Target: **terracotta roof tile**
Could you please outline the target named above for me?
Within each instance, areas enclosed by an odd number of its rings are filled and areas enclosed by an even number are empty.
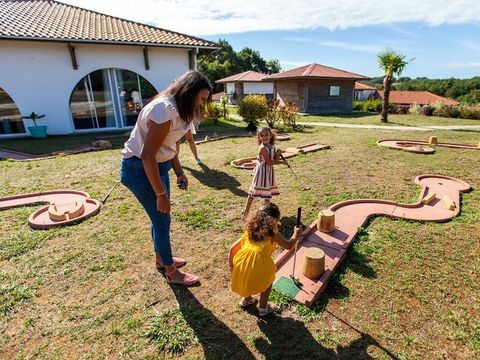
[[[355,82],[355,90],[376,90],[376,88],[372,86],[358,82]]]
[[[17,39],[84,42],[136,44],[140,45],[194,47],[217,48],[216,44],[209,41],[163,29],[111,16],[69,5],[54,0],[0,0],[0,39]]]
[[[267,76],[266,74],[261,73],[249,70],[241,73],[217,80],[216,83],[222,83],[239,81],[248,82],[259,82]]]
[[[436,103],[442,103],[446,105],[457,105],[460,103],[458,101],[437,95],[427,91],[391,91],[389,97],[389,102],[401,105],[411,105],[416,104],[423,105],[428,104],[432,105]],[[383,98],[383,91],[378,91],[381,98]]]
[[[278,80],[300,78],[327,78],[346,79],[359,80],[364,79],[368,79],[368,77],[323,65],[313,63],[308,65],[307,65],[279,73],[270,75],[265,78],[265,80],[271,79],[274,80]]]

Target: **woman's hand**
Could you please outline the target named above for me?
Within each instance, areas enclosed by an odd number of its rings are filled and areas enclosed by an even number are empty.
[[[157,210],[158,212],[165,213],[169,213],[171,209],[170,199],[169,198],[166,193],[162,193],[164,194],[157,196],[156,202]]]
[[[188,188],[188,181],[187,177],[183,174],[182,174],[178,176],[177,177],[177,184],[179,188],[179,189],[183,190],[187,190]]]
[[[301,237],[302,232],[303,232],[301,227],[295,226],[293,235],[293,239],[294,237],[295,241],[298,241]]]

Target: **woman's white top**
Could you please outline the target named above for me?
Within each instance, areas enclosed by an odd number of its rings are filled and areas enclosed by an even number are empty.
[[[142,153],[146,136],[148,130],[147,125],[148,120],[160,124],[171,121],[169,131],[156,155],[157,162],[164,162],[173,159],[176,154],[176,142],[182,138],[192,127],[192,124],[187,124],[180,118],[174,97],[160,96],[149,103],[141,110],[134,128],[131,133],[130,137],[124,145],[124,149],[122,150],[123,158],[129,158],[133,156],[140,158]]]

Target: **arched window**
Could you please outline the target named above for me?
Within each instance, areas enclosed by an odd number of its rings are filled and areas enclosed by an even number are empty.
[[[19,111],[16,105],[9,95],[0,86],[0,135],[14,134],[25,133],[25,128]]]
[[[156,89],[145,79],[132,71],[119,69],[103,69],[92,72],[79,81],[72,93],[70,101],[70,106],[74,124],[75,130],[103,128],[118,128],[134,126],[139,112],[157,93]]]

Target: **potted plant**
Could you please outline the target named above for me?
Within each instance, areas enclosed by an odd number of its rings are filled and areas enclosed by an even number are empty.
[[[22,119],[29,119],[33,121],[34,125],[33,127],[27,127],[30,132],[32,137],[37,138],[45,138],[47,135],[47,126],[43,125],[44,126],[37,126],[37,125],[36,121],[40,119],[45,117],[45,115],[39,115],[34,112],[33,112],[28,116],[22,116]]]

